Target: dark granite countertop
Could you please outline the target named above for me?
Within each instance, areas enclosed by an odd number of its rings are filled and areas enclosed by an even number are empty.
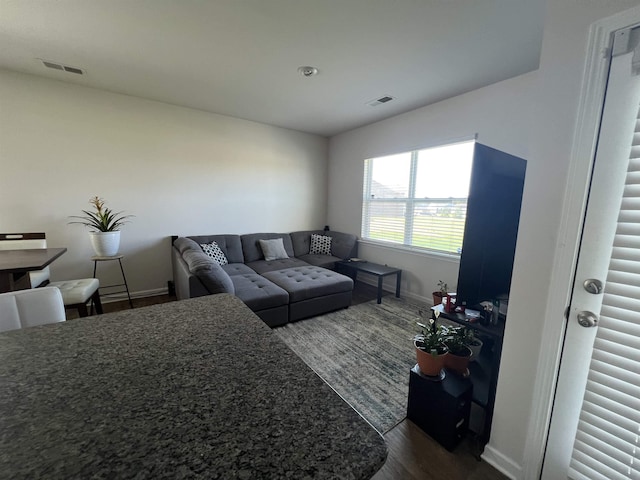
[[[384,463],[387,451],[383,438],[305,364],[278,337],[235,296],[220,294],[0,334],[0,476],[4,478],[76,478],[359,479],[370,478]]]

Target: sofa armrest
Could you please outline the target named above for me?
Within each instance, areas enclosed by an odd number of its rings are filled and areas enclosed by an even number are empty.
[[[235,289],[229,276],[222,268],[203,252],[199,246],[194,242],[196,248],[184,250],[184,254],[180,253],[175,242],[172,248],[172,265],[174,286],[177,299],[180,300],[207,295],[214,293],[234,293]]]
[[[173,279],[176,297],[178,300],[182,300],[201,296],[208,295],[209,293],[200,280],[195,275],[190,272],[188,267],[181,254],[174,246],[171,247]]]
[[[183,258],[189,269],[190,273],[194,274],[202,283],[210,293],[226,293],[235,294],[234,284],[228,274],[210,257],[201,251],[191,249],[183,252]]]

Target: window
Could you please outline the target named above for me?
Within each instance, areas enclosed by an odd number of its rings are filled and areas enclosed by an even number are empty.
[[[363,198],[362,239],[398,244],[428,250],[457,254],[461,253],[466,215],[466,210],[475,140],[365,160]]]

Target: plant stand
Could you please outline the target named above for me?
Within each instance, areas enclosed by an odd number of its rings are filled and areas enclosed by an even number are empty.
[[[122,289],[105,293],[101,293],[102,297],[114,296],[120,293],[126,293],[130,307],[133,308],[133,304],[131,298],[124,270],[121,261],[124,255],[117,255],[115,256],[94,256],[90,258],[94,263],[93,278],[96,278],[97,268],[98,262],[114,261],[118,261],[122,277],[123,283],[101,286],[100,290],[116,287],[125,287]]]
[[[453,450],[464,436],[468,429],[473,389],[471,381],[455,375],[446,375],[442,381],[435,382],[418,373],[418,369],[415,365],[410,372],[409,392],[407,412],[407,418],[414,423],[449,451]]]

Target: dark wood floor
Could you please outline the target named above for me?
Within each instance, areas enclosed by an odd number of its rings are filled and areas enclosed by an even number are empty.
[[[388,448],[388,457],[386,462],[372,480],[502,480],[507,478],[485,462],[477,459],[478,448],[472,437],[466,438],[452,453],[446,450],[409,420],[405,419],[399,424],[384,435]],[[357,281],[354,291],[352,305],[376,299],[376,291],[374,287]],[[159,303],[174,301],[175,297],[167,295],[133,299],[134,309]],[[130,308],[127,301],[104,303],[105,314]],[[69,319],[74,315],[68,312]],[[394,295],[386,292],[385,295]]]

